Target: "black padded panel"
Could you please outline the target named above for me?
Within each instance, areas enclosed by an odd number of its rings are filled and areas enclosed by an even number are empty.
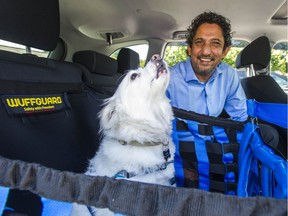
[[[287,95],[274,79],[271,76],[267,75],[257,75],[259,76],[248,77],[241,80],[241,84],[245,92],[247,99],[254,99],[259,102],[274,103],[281,103],[286,104],[288,99]]]
[[[88,50],[84,50],[86,51],[79,51],[73,54],[73,62],[76,63],[80,64],[84,66],[92,73],[100,75],[110,76],[114,76],[117,70],[117,61],[114,59],[100,53]]]
[[[43,58],[31,55],[13,53],[5,51],[0,51],[0,79],[7,80],[21,81],[34,82],[43,82],[66,83],[81,83],[83,74],[81,68],[69,62],[56,61],[51,59]]]
[[[269,39],[265,36],[261,36],[253,41],[242,50],[238,55],[236,59],[236,68],[239,68],[248,67],[252,64],[253,64],[254,70],[259,70],[263,69],[267,67],[270,61],[271,55],[271,49]]]
[[[128,48],[122,48],[119,52],[118,57],[117,55],[118,68],[117,72],[123,74],[128,70],[138,69],[140,62],[139,54],[136,52]]]
[[[57,44],[59,36],[60,25],[59,6],[58,0],[0,0],[0,27],[0,38],[9,41],[44,50],[49,51],[54,50]]]

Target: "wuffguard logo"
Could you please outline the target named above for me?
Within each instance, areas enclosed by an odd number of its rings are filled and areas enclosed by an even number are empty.
[[[66,95],[62,94],[60,95],[7,95],[1,96],[2,102],[3,102],[8,113],[9,114],[19,115],[24,114],[40,113],[60,111],[66,108],[69,104]]]

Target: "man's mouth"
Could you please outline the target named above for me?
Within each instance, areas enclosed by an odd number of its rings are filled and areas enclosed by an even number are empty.
[[[208,63],[214,62],[215,58],[211,57],[200,57],[202,56],[198,57],[198,60],[202,61],[201,62],[205,64],[205,63],[209,64]]]

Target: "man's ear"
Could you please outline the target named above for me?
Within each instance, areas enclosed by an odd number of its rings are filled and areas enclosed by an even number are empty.
[[[190,56],[191,56],[191,46],[189,45],[187,45],[187,55]]]
[[[232,46],[227,46],[229,47],[224,48],[223,53],[223,58],[226,56],[229,51],[231,47]]]

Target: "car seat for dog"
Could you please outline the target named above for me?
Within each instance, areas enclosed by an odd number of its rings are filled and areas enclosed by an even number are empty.
[[[248,113],[251,117],[249,122],[239,122],[221,118],[202,115],[192,112],[174,108],[175,119],[173,123],[173,140],[176,146],[175,162],[176,178],[177,186],[186,187],[199,188],[207,191],[218,192],[242,196],[268,196],[278,198],[287,198],[287,161],[282,157],[276,154],[274,150],[264,144],[261,137],[256,123],[255,118],[259,117],[268,121],[272,119],[279,119],[278,124],[287,128],[287,122],[279,117],[279,114],[287,116],[287,105],[275,105],[268,104],[255,106],[256,102],[248,101]],[[274,109],[277,107],[278,118],[274,116],[269,117],[269,111]]]
[[[20,54],[0,51],[0,116],[1,120],[0,127],[1,142],[0,149],[0,155],[12,159],[38,163],[56,169],[81,173],[85,171],[88,161],[96,152],[99,140],[97,115],[102,101],[97,93],[82,83],[83,71],[77,65],[67,62],[37,57],[30,54]],[[48,0],[42,1],[34,0],[22,2],[15,0],[6,0],[1,2],[0,13],[0,21],[1,25],[0,38],[32,47],[49,51],[55,49],[59,36],[59,5],[58,0]],[[10,190],[7,200],[6,207],[7,211],[14,211],[22,214],[35,215],[41,215],[43,204],[40,197],[28,191]]]

